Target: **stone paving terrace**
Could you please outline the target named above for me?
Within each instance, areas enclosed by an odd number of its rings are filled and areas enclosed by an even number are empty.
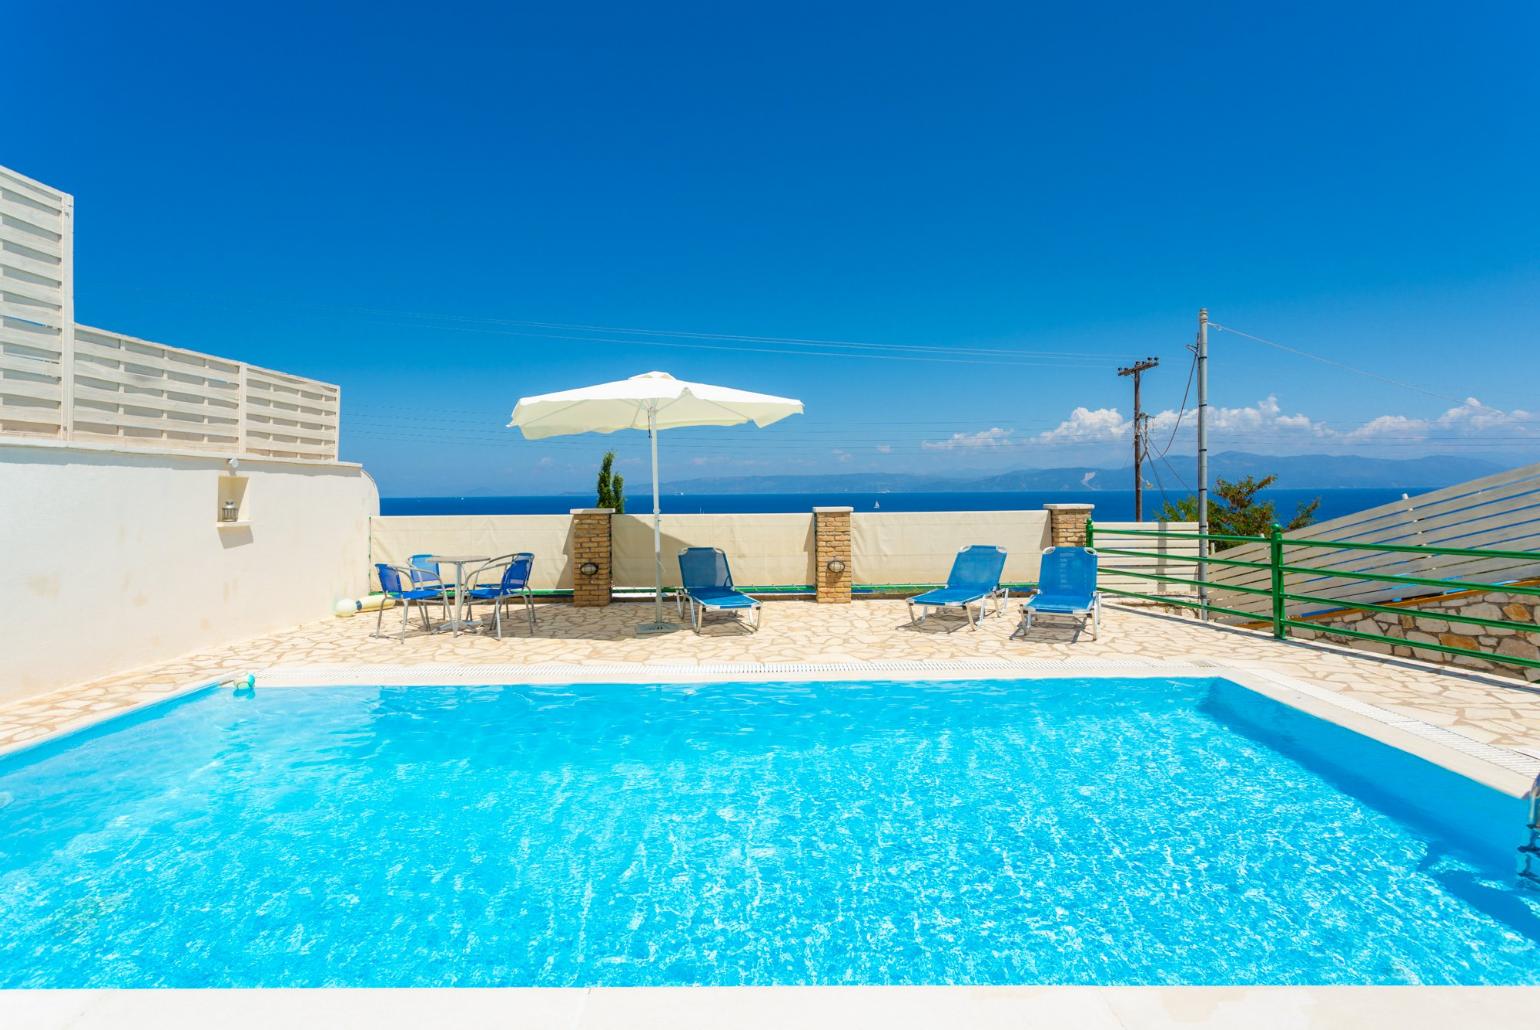
[[[1303,642],[1279,642],[1258,632],[1204,625],[1187,618],[1113,606],[1105,609],[1100,641],[1074,631],[1062,620],[1038,623],[1028,640],[1011,639],[1016,609],[985,621],[977,632],[960,627],[956,616],[934,616],[923,626],[911,627],[902,600],[865,600],[840,606],[788,600],[766,602],[762,630],[752,635],[729,621],[709,622],[701,636],[686,631],[638,638],[633,627],[651,618],[651,604],[619,603],[597,609],[558,604],[538,605],[539,621],[533,633],[520,614],[504,622],[504,640],[478,633],[424,633],[417,623],[404,639],[373,639],[374,614],[328,619],[0,707],[0,751],[151,701],[193,683],[284,664],[477,664],[657,662],[842,662],[976,658],[1186,661],[1206,658],[1235,668],[1269,670],[1453,730],[1475,740],[1540,757],[1540,687],[1505,678]],[[385,612],[386,632],[400,629],[400,612]]]

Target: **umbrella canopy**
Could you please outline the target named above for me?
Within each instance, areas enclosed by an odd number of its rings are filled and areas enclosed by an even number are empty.
[[[674,628],[663,621],[661,603],[662,570],[657,441],[658,430],[696,426],[728,426],[751,422],[762,428],[804,410],[799,400],[679,380],[666,373],[653,371],[626,379],[578,389],[521,398],[514,409],[509,426],[519,428],[528,440],[583,433],[609,433],[626,429],[648,430],[651,447],[656,589],[654,623],[641,628],[657,631]]]
[[[677,380],[666,372],[653,371],[619,381],[519,399],[508,426],[520,428],[528,440],[587,432],[608,433],[624,429],[657,430],[695,426],[730,426],[752,421],[761,428],[804,410],[801,401],[712,385]]]

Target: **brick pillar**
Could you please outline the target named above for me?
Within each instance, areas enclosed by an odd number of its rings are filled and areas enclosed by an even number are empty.
[[[817,603],[851,603],[852,558],[851,537],[851,507],[815,507],[813,511],[815,535],[815,578]],[[837,571],[829,569],[830,563],[836,563]]]
[[[572,557],[573,603],[578,607],[595,607],[608,605],[611,600],[612,572],[611,525],[613,509],[607,508],[571,509],[573,542]],[[592,574],[584,574],[584,565],[593,566]]]
[[[1063,546],[1084,547],[1086,542],[1085,524],[1091,517],[1094,505],[1081,503],[1044,504],[1049,514],[1049,543],[1053,546]]]

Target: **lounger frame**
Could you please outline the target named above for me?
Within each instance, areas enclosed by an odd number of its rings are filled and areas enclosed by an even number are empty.
[[[907,603],[912,626],[922,626],[931,613],[930,608],[958,608],[962,610],[967,627],[975,631],[986,616],[1003,614],[1009,599],[1008,588],[1000,584],[997,575],[994,587],[959,597],[932,601],[924,599],[932,594],[965,591],[966,587],[941,587],[908,599]],[[959,556],[976,548],[988,548],[992,545],[968,545],[958,549]],[[994,547],[999,556],[1002,570],[1005,556],[1004,548]],[[948,579],[949,584],[956,574],[956,564]],[[995,611],[989,612],[989,604],[992,599],[995,603]],[[976,618],[970,605],[979,605]],[[916,617],[916,607],[925,609]],[[960,623],[947,632],[962,628]]]

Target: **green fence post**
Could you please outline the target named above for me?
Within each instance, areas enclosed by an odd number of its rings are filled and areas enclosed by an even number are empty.
[[[1276,639],[1283,639],[1287,636],[1286,615],[1286,607],[1284,595],[1283,556],[1283,531],[1280,525],[1274,523],[1270,530],[1270,554],[1273,634]]]
[[[1088,518],[1085,527],[1085,546],[1089,549],[1094,547],[1094,526],[1092,518]]]

